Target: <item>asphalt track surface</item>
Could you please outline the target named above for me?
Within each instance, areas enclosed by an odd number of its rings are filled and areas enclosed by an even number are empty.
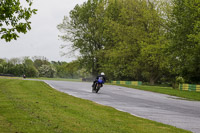
[[[104,87],[100,89],[99,93],[92,93],[91,88],[92,83],[80,82],[55,81],[49,81],[45,80],[45,82],[55,89],[73,96],[93,101],[100,104],[113,107],[121,111],[127,112],[133,115],[144,118],[159,122],[170,125],[180,128],[184,129],[189,130],[195,133],[200,133],[200,102],[196,101],[192,101],[182,100],[176,97],[167,95],[150,92],[134,89],[123,87],[116,86],[112,85],[104,85]]]

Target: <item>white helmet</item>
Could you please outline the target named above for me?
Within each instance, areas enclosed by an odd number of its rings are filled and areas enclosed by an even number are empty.
[[[104,72],[101,72],[101,75],[105,75]]]

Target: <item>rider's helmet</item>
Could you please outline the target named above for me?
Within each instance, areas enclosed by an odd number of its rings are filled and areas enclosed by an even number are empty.
[[[105,75],[104,72],[101,72],[101,75]]]

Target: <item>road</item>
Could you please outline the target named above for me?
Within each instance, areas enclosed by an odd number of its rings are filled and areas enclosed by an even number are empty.
[[[200,102],[196,101],[192,101],[182,100],[176,97],[167,95],[150,92],[134,89],[123,87],[116,86],[112,85],[105,85],[97,94],[91,92],[91,87],[92,83],[80,82],[55,81],[47,81],[47,80],[43,82],[45,82],[55,89],[73,96],[81,98],[90,100],[100,104],[113,107],[121,111],[127,112],[133,115],[144,118],[159,122],[170,125],[180,128],[184,129],[189,130],[195,133],[200,133]]]

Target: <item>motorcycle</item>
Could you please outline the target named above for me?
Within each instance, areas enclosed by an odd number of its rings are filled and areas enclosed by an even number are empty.
[[[98,79],[94,86],[93,88],[92,86],[92,90],[93,94],[94,92],[98,93],[98,91],[99,91],[102,86],[103,88],[103,80]]]

